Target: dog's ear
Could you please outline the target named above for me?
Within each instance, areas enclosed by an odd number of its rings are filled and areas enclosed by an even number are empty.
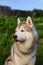
[[[20,20],[20,19],[19,17],[17,21],[17,22],[19,26]]]
[[[33,25],[32,20],[30,16],[28,16],[26,22],[31,28]]]

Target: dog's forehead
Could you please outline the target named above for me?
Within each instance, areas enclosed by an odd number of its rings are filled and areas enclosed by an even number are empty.
[[[27,23],[24,22],[23,22],[19,23],[19,24],[16,28],[17,31],[22,28],[23,28],[23,26]]]
[[[19,23],[19,24],[16,29],[17,30],[21,30],[22,29],[28,31],[32,32],[31,31],[31,27],[30,29],[29,25],[26,24],[26,22],[23,22]]]
[[[21,22],[20,24],[19,22],[18,28],[19,28],[26,25],[26,22]]]
[[[27,22],[23,22],[19,23],[19,26],[25,25],[26,23]]]

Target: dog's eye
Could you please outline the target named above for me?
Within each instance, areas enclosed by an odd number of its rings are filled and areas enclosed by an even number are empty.
[[[21,32],[24,32],[24,30],[21,30]]]

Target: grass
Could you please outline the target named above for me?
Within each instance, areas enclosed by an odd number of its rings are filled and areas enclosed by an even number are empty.
[[[5,60],[10,54],[10,50],[12,45],[14,41],[13,40],[13,35],[15,31],[15,29],[17,25],[17,17],[12,16],[10,17],[4,16],[0,16],[0,65],[4,65]],[[38,33],[38,38],[39,36],[38,40],[37,53],[37,58],[36,65],[43,65],[43,18],[33,18],[33,22],[35,25],[37,29]],[[21,18],[21,20],[26,20],[26,18]]]

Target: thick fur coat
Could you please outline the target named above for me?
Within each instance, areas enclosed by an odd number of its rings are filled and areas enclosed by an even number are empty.
[[[15,40],[13,45],[12,46],[11,51],[11,55],[6,59],[5,64],[6,65],[35,65],[36,59],[36,53],[37,43],[37,39],[38,37],[36,29],[32,21],[31,17],[28,16],[26,20],[27,21],[21,22],[19,18],[18,19],[18,24],[16,30],[16,31],[13,37],[14,39]]]

